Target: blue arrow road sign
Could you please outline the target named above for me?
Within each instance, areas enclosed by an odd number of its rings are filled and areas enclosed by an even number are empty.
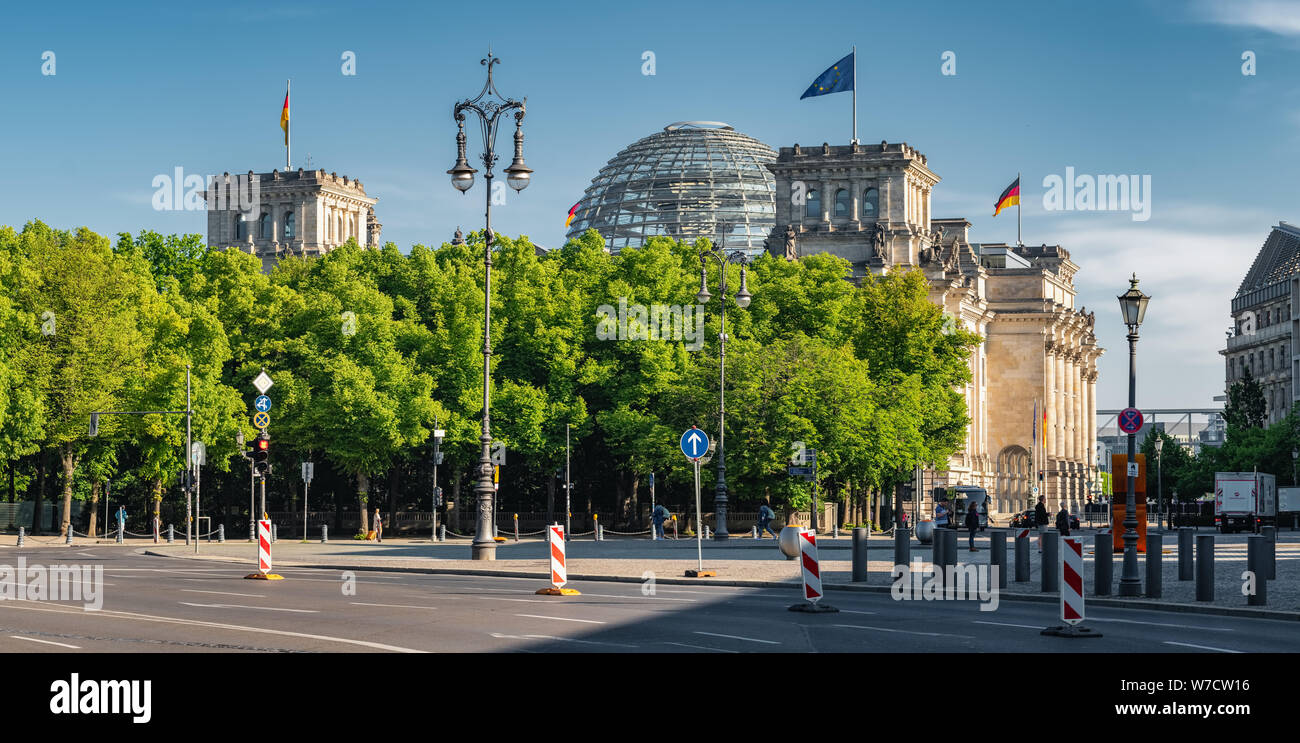
[[[710,442],[707,434],[697,428],[694,427],[684,432],[679,442],[680,449],[690,459],[698,459],[705,455],[708,451]]]
[[[268,412],[271,408],[271,401],[269,397],[265,395],[259,395],[255,401],[255,407],[258,412]]]

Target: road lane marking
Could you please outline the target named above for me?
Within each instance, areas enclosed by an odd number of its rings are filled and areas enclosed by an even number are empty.
[[[847,613],[867,615],[875,615],[879,612],[870,611],[850,610],[844,609],[840,609],[840,613]]]
[[[493,600],[517,602],[538,603],[555,603],[549,601],[534,599],[525,599],[515,598],[480,596],[475,596],[471,598],[475,598],[481,600]],[[444,597],[451,599],[461,597]]]
[[[542,639],[547,640],[569,642],[585,644],[602,645],[629,648],[635,648],[639,646],[626,644],[584,640],[569,638],[534,634],[524,635],[513,635],[501,633],[490,633],[490,636],[497,639],[530,639],[535,640]]]
[[[725,634],[707,632],[699,631],[695,631],[694,634],[709,636],[726,638],[744,641],[752,642],[775,645],[781,644],[780,642]]]
[[[1181,642],[1169,641],[1165,641],[1165,644],[1194,648],[1199,649],[1226,653],[1241,654],[1243,651],[1234,650]]]
[[[944,637],[974,639],[972,636],[960,635],[945,633],[936,633],[915,631],[869,626],[838,624],[834,624],[833,627],[846,628],[881,631],[885,632],[910,634],[935,637]]]
[[[363,606],[397,608],[424,609],[437,609],[437,607],[430,606],[410,605],[385,604],[381,603],[350,602],[352,605]]]
[[[541,615],[521,614],[516,614],[515,616],[520,617],[539,618],[556,620],[561,621],[576,622],[594,624],[606,624],[607,622],[602,621],[548,616]]]
[[[671,642],[665,642],[662,644],[702,650],[707,650],[717,652],[737,654],[740,651],[725,649],[681,643]]]
[[[1098,622],[1110,622],[1147,625],[1175,628],[1188,628],[1209,631],[1232,632],[1236,630],[1229,628],[1221,628],[1191,625],[1155,622],[1116,618],[1102,618],[1094,616],[1087,618],[1091,621]]]
[[[80,646],[33,638],[14,635],[10,638],[58,646],[71,649],[81,649]]]
[[[179,589],[183,592],[188,592],[223,595],[247,597],[256,597],[261,598],[266,596],[264,595],[239,593],[216,591],[193,589]]]
[[[276,635],[367,647],[380,650],[404,653],[427,653],[427,651],[361,640],[290,631],[181,618],[160,616],[113,610],[100,610],[95,613],[100,617],[137,621],[165,623]],[[7,602],[0,602],[0,609],[8,608],[78,615],[83,615],[83,611],[34,605],[25,605]]]
[[[309,610],[286,608],[269,607],[223,604],[204,604],[185,602],[177,602],[183,605],[194,607],[211,608],[246,609],[277,611],[300,613],[319,613],[319,610]]]
[[[633,594],[629,595],[615,595],[603,594],[583,593],[582,595],[590,597],[598,597],[622,599],[656,599],[662,601],[699,602],[695,599],[671,598],[652,595]]]
[[[1030,625],[988,621],[972,620],[976,624],[991,625],[1035,629],[1042,629],[1041,625]]]

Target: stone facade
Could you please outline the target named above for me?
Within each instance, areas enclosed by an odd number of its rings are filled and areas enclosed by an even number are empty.
[[[1079,510],[1097,473],[1094,452],[1097,363],[1103,351],[1096,343],[1093,315],[1075,308],[1074,275],[1078,269],[1061,246],[1012,246],[969,242],[969,221],[931,217],[931,195],[940,178],[928,168],[926,157],[905,143],[860,145],[782,148],[771,168],[776,177],[776,226],[767,244],[773,254],[798,256],[829,252],[849,260],[855,280],[899,266],[921,269],[930,282],[930,297],[955,322],[985,340],[970,356],[971,381],[963,390],[970,419],[964,448],[940,466],[925,472],[923,492],[960,485],[981,485],[992,495],[995,511],[1006,512],[1032,507],[1034,459],[1044,474],[1040,483],[1053,511],[1062,503]],[[1041,437],[1035,454],[1035,408]]]
[[[250,172],[245,176],[233,179],[228,172],[210,184],[205,196],[208,206],[208,245],[218,249],[237,248],[261,258],[264,270],[269,272],[279,258],[288,255],[322,255],[352,238],[363,247],[377,247],[382,226],[375,217],[374,206],[378,200],[367,196],[361,181],[321,170],[257,173]],[[230,189],[240,189],[239,179],[256,180],[257,189],[242,188],[256,197],[250,210],[223,208],[240,202],[228,196]]]
[[[1292,314],[1293,303],[1300,303],[1300,228],[1283,221],[1271,230],[1231,303],[1233,326],[1222,354],[1225,359],[1225,390],[1243,378],[1248,367],[1261,386],[1267,405],[1266,422],[1270,424],[1282,419],[1299,398],[1293,380],[1300,376],[1300,357],[1295,356],[1293,339],[1300,333]]]

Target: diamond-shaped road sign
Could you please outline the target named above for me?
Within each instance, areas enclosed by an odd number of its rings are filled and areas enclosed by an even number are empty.
[[[273,381],[265,371],[263,371],[253,380],[253,384],[259,393],[266,394],[264,393],[274,385]]]

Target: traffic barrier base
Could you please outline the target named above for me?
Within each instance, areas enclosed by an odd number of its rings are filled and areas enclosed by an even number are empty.
[[[259,573],[250,574],[245,576],[245,579],[264,580],[283,580],[283,576],[272,573],[263,574],[259,572]]]
[[[577,595],[581,595],[578,590],[569,588],[557,588],[552,587],[548,588],[539,589],[534,593],[537,595],[570,596]]]
[[[812,613],[836,613],[840,611],[838,608],[819,602],[817,603],[804,602],[787,607],[790,611]]]
[[[1063,625],[1043,629],[1040,633],[1042,635],[1073,638],[1103,637],[1102,633],[1085,626],[1079,625]]]
[[[716,570],[706,569],[701,570],[695,569],[689,569],[685,571],[685,577],[716,577],[717,573]]]

